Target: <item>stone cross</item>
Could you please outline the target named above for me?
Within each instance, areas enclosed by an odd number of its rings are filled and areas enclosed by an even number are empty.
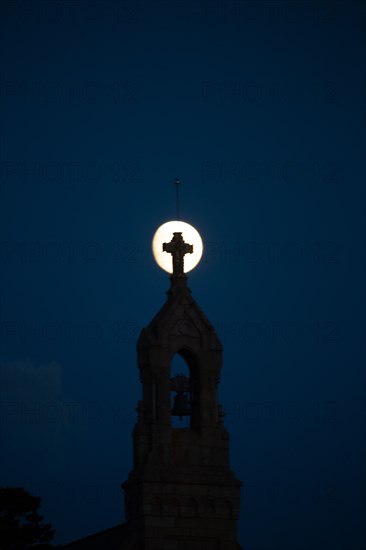
[[[187,253],[193,253],[193,245],[188,244],[184,242],[181,232],[174,232],[171,242],[167,243],[163,243],[163,251],[167,252],[172,254],[173,270],[173,275],[184,275],[184,255]]]

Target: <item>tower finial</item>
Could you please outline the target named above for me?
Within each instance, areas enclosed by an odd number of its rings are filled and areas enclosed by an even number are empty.
[[[179,187],[180,181],[178,177],[177,176],[175,180],[176,190],[176,218],[179,222]]]

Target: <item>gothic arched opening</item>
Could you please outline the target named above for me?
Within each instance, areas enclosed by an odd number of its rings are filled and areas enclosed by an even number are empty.
[[[172,358],[170,367],[171,385],[171,425],[175,428],[187,428],[198,429],[198,406],[199,396],[198,387],[197,364],[194,354],[188,350],[183,349],[176,352]]]

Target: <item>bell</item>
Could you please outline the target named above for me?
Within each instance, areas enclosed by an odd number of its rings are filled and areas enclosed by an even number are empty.
[[[190,408],[189,401],[186,394],[182,392],[178,392],[175,396],[174,398],[174,402],[173,407],[171,413],[174,416],[178,416],[181,421],[183,416],[189,416],[190,414]]]

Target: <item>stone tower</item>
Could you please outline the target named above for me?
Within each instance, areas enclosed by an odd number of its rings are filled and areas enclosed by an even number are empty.
[[[236,527],[240,506],[240,483],[229,466],[229,435],[223,424],[223,413],[218,400],[218,388],[222,363],[222,345],[211,324],[193,298],[187,284],[187,276],[184,272],[184,255],[192,252],[192,245],[185,243],[181,233],[174,233],[172,241],[163,245],[163,250],[172,255],[173,272],[167,301],[147,327],[142,330],[137,344],[138,362],[142,387],[142,399],[137,405],[138,419],[133,431],[133,469],[124,485],[126,518],[131,547],[146,550],[236,550],[241,548],[236,539]],[[179,354],[187,363],[189,375],[172,376],[171,363],[175,354]],[[172,421],[172,399],[175,395],[175,414],[189,415],[189,426],[184,428],[174,427]]]

